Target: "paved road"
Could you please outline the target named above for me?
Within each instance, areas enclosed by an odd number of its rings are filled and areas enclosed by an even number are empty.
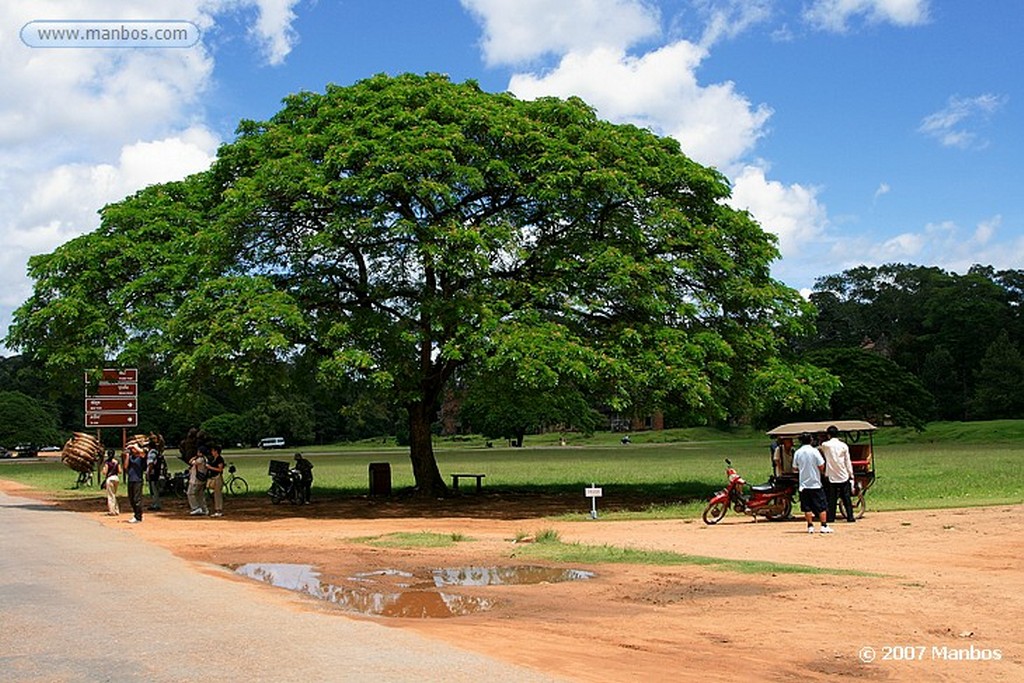
[[[134,537],[129,526],[109,528],[87,517],[0,492],[0,681],[69,681],[347,681],[402,682],[408,681],[539,682],[553,679],[374,622],[348,619],[335,613],[294,609],[293,598],[257,585],[227,580]]]

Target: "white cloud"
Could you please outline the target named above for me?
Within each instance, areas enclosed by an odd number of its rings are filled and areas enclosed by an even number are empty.
[[[64,164],[32,176],[33,183],[24,196],[18,224],[29,226],[38,225],[59,226],[58,239],[62,233],[66,238],[93,229],[97,221],[96,212],[105,205],[151,184],[176,180],[209,167],[215,156],[218,139],[204,127],[193,127],[177,136],[156,141],[131,144],[121,150],[116,164]],[[49,251],[60,243],[44,240],[41,251]]]
[[[699,44],[707,48],[724,39],[734,38],[752,27],[769,19],[772,15],[772,0],[718,0],[705,2],[700,8],[706,16],[705,27]]]
[[[291,25],[296,16],[292,10],[299,0],[251,0],[258,10],[258,15],[256,21],[250,30],[261,45],[268,62],[272,65],[281,65],[299,38]]]
[[[772,112],[766,105],[754,107],[729,82],[704,86],[697,82],[695,72],[706,52],[688,41],[679,41],[637,57],[609,48],[599,48],[586,52],[573,52],[564,56],[556,67],[545,75],[517,74],[510,79],[509,90],[521,98],[530,99],[545,95],[578,96],[597,108],[602,117],[617,122],[629,122],[678,139],[687,154],[701,163],[724,168],[734,163],[753,148]]]
[[[871,255],[873,259],[881,263],[896,262],[913,262],[917,261],[922,249],[928,242],[927,236],[919,234],[903,233],[886,240],[872,250]]]
[[[799,254],[806,243],[820,241],[828,222],[826,208],[817,199],[817,189],[798,184],[788,185],[765,178],[765,169],[745,162],[764,132],[772,111],[766,104],[754,105],[730,82],[704,84],[698,80],[698,70],[713,44],[736,35],[770,16],[771,4],[765,1],[717,0],[706,2],[699,8],[706,21],[700,44],[680,39],[635,55],[629,48],[633,42],[656,32],[638,17],[654,17],[638,2],[603,2],[599,31],[593,15],[594,2],[534,3],[507,3],[496,0],[461,0],[481,21],[485,32],[483,47],[488,62],[510,62],[554,53],[559,59],[550,69],[516,73],[510,79],[509,90],[525,100],[551,94],[558,97],[578,96],[595,107],[601,117],[616,122],[629,122],[678,139],[685,153],[702,164],[714,166],[735,178],[732,205],[749,210],[766,229],[778,235],[783,254]],[[549,13],[528,17],[543,8],[558,15],[555,21]]]
[[[202,98],[210,87],[214,62],[203,41],[187,49],[33,49],[10,37],[28,22],[37,20],[154,19],[150,3],[124,3],[107,0],[7,0],[0,4],[0,24],[8,29],[8,40],[0,40],[0,88],[6,95],[0,102],[0,242],[6,246],[0,255],[0,336],[10,321],[10,310],[26,299],[31,287],[24,273],[28,256],[52,250],[64,241],[97,227],[97,210],[149,184],[176,179],[210,166],[219,140],[203,123]],[[159,17],[193,22],[210,38],[220,15],[255,9],[251,31],[269,63],[277,64],[286,57],[296,38],[291,27],[297,0],[162,0]]]
[[[990,219],[982,221],[976,226],[972,240],[976,245],[983,246],[988,245],[1001,226],[1002,220],[1002,216],[995,216]]]
[[[1007,97],[988,93],[973,98],[951,97],[944,108],[925,117],[919,126],[918,131],[939,141],[943,146],[964,149],[978,149],[986,147],[988,142],[981,137],[975,129],[1006,105]]]
[[[873,196],[873,199],[876,201],[881,197],[891,192],[891,186],[887,183],[883,182],[880,183]]]
[[[818,189],[797,184],[788,185],[767,179],[763,167],[747,166],[734,178],[732,198],[728,203],[738,209],[748,210],[766,231],[773,232],[779,239],[779,247],[784,259],[790,259],[798,263],[804,245],[822,239],[828,224],[826,208],[817,200]]]
[[[523,63],[548,54],[562,54],[579,51],[586,52],[599,47],[623,50],[641,40],[658,35],[660,15],[657,8],[639,0],[518,0],[461,0],[462,5],[474,15],[483,26],[482,48],[485,62],[490,65]]]
[[[870,23],[888,23],[898,26],[913,26],[925,23],[929,20],[929,0],[815,0],[804,10],[804,20],[819,29],[836,32],[843,32],[847,30],[849,21],[855,17],[861,16]]]
[[[895,262],[933,265],[951,272],[965,273],[974,264],[990,265],[997,269],[1017,269],[1024,260],[1024,235],[1001,236],[1003,217],[996,215],[978,221],[972,228],[965,228],[951,220],[925,224],[919,231],[902,233],[879,243],[871,242],[869,236],[843,237],[834,244],[833,253],[855,253],[859,255],[858,263],[875,266]]]

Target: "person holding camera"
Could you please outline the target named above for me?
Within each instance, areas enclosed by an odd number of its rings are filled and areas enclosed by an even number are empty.
[[[208,456],[210,452],[208,447],[200,446],[194,456],[189,460],[190,472],[189,484],[187,492],[187,497],[190,508],[190,515],[195,516],[208,514],[206,499],[206,490],[208,475],[207,470]]]
[[[136,443],[128,444],[125,455],[125,463],[124,467],[128,484],[128,496],[133,512],[133,518],[128,522],[134,524],[143,522],[143,489],[147,463],[146,456],[141,446]]]

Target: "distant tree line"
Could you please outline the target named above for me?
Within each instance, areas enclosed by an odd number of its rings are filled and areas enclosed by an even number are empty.
[[[842,386],[831,396],[831,417],[863,417],[919,425],[928,420],[982,420],[1024,417],[1024,270],[1000,270],[976,264],[963,276],[937,268],[903,264],[890,264],[877,267],[859,267],[817,279],[810,299],[818,311],[815,335],[792,340],[792,352],[805,361],[827,369],[841,378]]]

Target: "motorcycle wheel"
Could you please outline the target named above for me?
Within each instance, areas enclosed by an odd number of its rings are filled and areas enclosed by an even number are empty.
[[[767,520],[783,520],[787,519],[791,516],[792,508],[792,501],[788,498],[784,503],[782,511],[778,514],[772,513],[767,513],[765,516]]]
[[[721,501],[712,501],[705,509],[702,514],[702,518],[705,523],[709,525],[715,524],[722,520],[728,510],[728,503]]]
[[[280,503],[283,498],[283,492],[280,487],[275,484],[268,490],[268,494],[271,500],[272,504],[276,504]]]

